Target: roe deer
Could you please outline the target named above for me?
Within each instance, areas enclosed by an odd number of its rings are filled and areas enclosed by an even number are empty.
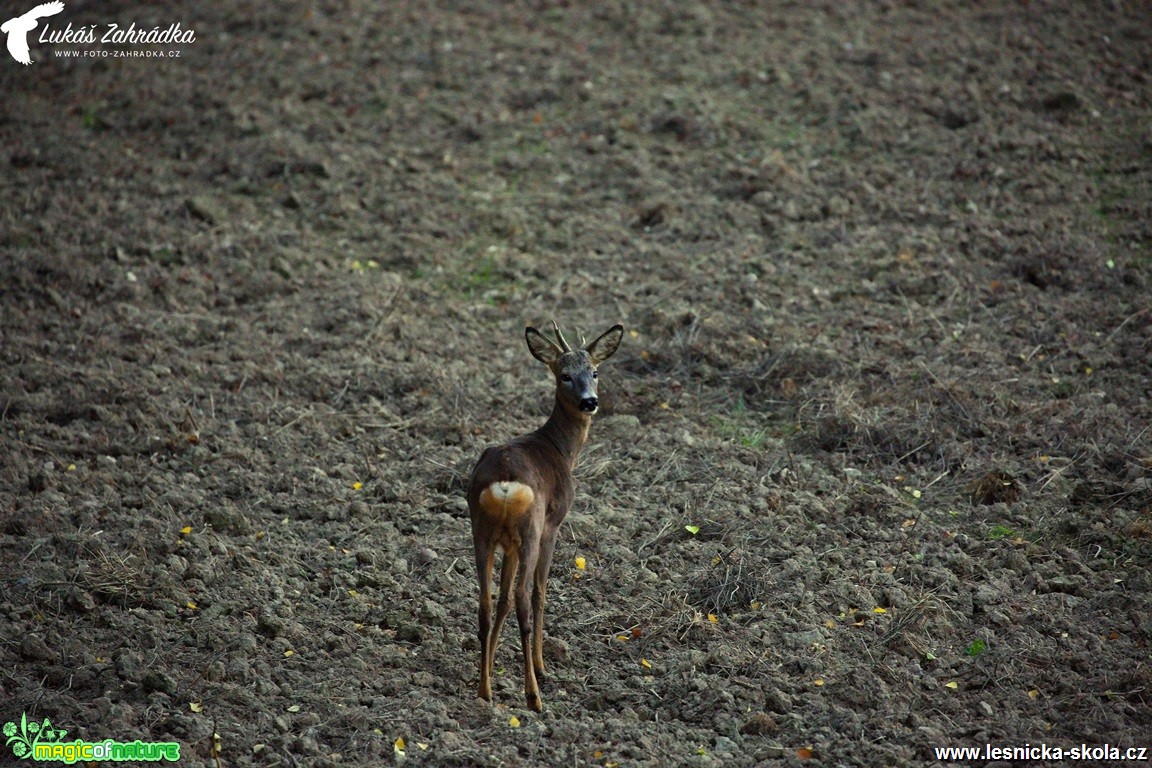
[[[532,327],[526,327],[525,336],[531,355],[548,366],[556,380],[555,404],[546,423],[538,429],[483,452],[469,480],[467,491],[480,593],[478,634],[481,652],[478,696],[491,701],[491,672],[498,639],[510,609],[510,597],[513,591],[524,659],[524,686],[527,705],[538,712],[542,707],[537,678],[543,671],[542,641],[547,578],[560,525],[570,510],[574,496],[573,467],[579,450],[586,441],[592,416],[598,408],[596,367],[616,352],[623,336],[623,326],[618,324],[582,348],[573,351],[553,320],[557,344]],[[497,546],[504,550],[495,623],[492,619],[492,573]]]

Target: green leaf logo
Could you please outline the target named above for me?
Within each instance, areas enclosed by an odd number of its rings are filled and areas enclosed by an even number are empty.
[[[62,742],[68,731],[53,728],[48,717],[41,724],[35,721],[29,722],[26,713],[22,713],[19,723],[9,721],[3,725],[3,734],[7,739],[5,744],[10,747],[14,756],[21,759],[27,759],[31,757],[37,744],[50,744]]]

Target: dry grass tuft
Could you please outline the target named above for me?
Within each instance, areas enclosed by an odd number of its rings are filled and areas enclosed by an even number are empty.
[[[973,504],[980,505],[990,505],[998,503],[1012,503],[1018,500],[1021,494],[1021,489],[1019,484],[1013,476],[1003,470],[993,470],[969,483],[966,489]]]
[[[80,573],[78,582],[92,593],[110,602],[126,607],[138,607],[144,605],[147,590],[145,570],[134,555],[123,556],[101,552],[96,552],[94,561],[89,569]]]
[[[765,590],[764,580],[761,575],[763,567],[753,563],[739,550],[733,549],[725,555],[716,556],[707,570],[692,579],[693,585],[687,593],[687,601],[710,614],[745,609],[754,601],[761,599]]]

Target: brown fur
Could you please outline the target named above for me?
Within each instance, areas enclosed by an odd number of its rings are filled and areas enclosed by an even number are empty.
[[[480,593],[478,636],[481,648],[479,696],[491,700],[491,670],[499,635],[512,606],[513,590],[522,643],[526,701],[532,709],[542,709],[537,678],[544,670],[542,653],[543,623],[547,577],[559,529],[571,506],[574,494],[572,470],[577,454],[587,438],[591,415],[580,410],[580,397],[595,392],[594,367],[616,351],[624,329],[618,324],[581,350],[564,350],[531,327],[525,331],[531,354],[549,366],[557,380],[556,400],[551,416],[541,428],[483,452],[470,478],[467,491]],[[496,616],[493,622],[491,599],[492,573],[497,547],[504,551]],[[494,483],[511,481],[527,486],[505,502],[494,497],[489,488]]]

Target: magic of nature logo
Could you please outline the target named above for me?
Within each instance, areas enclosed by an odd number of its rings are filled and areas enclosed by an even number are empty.
[[[121,742],[111,739],[94,742],[79,740],[65,741],[68,731],[53,727],[48,717],[41,721],[29,720],[26,713],[22,713],[20,720],[5,723],[2,732],[14,757],[25,760],[30,759],[37,762],[61,762],[69,765],[79,762],[111,761],[116,762],[158,762],[162,760],[174,762],[180,758],[180,744],[172,742],[145,742],[138,740],[130,742]]]

